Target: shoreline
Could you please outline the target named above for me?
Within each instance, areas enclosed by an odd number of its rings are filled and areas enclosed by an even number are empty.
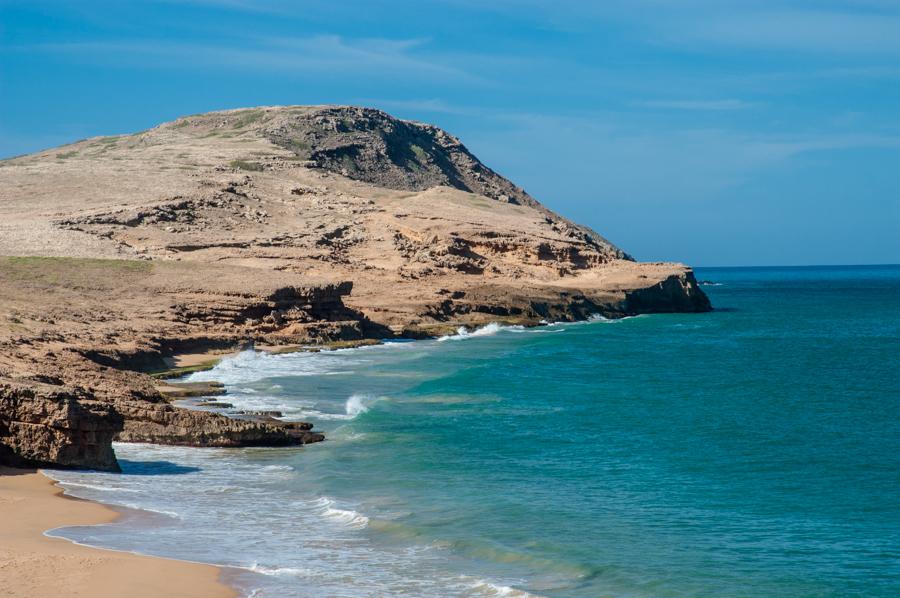
[[[48,535],[58,528],[85,526],[99,526],[116,521],[123,515],[114,506],[100,501],[67,494],[63,485],[42,470],[9,468],[0,466],[0,521],[19,518],[19,514],[11,512],[9,503],[24,500],[23,494],[35,492],[32,486],[39,486],[40,500],[51,503],[50,508],[37,508],[40,521],[45,522],[48,512],[66,511],[66,520],[30,526],[28,542],[26,548],[33,544],[44,544],[32,555],[25,555],[27,571],[23,571],[14,560],[7,564],[6,548],[11,546],[13,554],[19,555],[18,544],[6,539],[6,529],[0,523],[0,586],[14,587],[11,597],[46,598],[62,595],[84,595],[98,598],[127,596],[138,598],[149,598],[163,595],[178,598],[238,598],[240,590],[225,583],[229,570],[244,568],[157,556],[78,542],[64,537]],[[307,346],[251,346],[242,350],[197,352],[180,354],[173,358],[208,364],[203,370],[212,369],[223,360],[233,358],[244,351],[273,355],[309,352],[317,353],[323,349],[309,351]],[[455,327],[456,334],[420,339],[403,339],[410,342],[426,340],[437,341],[483,336],[478,331],[488,331],[492,334],[507,328],[522,327],[493,321],[479,327]],[[61,571],[57,566],[50,574],[34,564],[49,559],[60,561],[67,559],[77,563]],[[384,341],[354,343],[328,347],[323,350],[357,350],[385,345]],[[591,323],[595,317],[575,322],[557,321],[540,323],[527,328]],[[28,478],[26,491],[13,487],[11,498],[9,479]],[[69,579],[74,573],[84,579],[84,594],[80,593]],[[30,584],[19,593],[17,582]],[[14,568],[14,576],[9,576],[9,568]],[[71,508],[67,503],[78,505]]]
[[[191,598],[237,598],[238,592],[221,581],[223,569],[215,566],[83,545],[58,537],[48,536],[47,532],[60,527],[102,525],[120,518],[120,513],[101,503],[66,495],[56,482],[38,470],[0,467],[0,585],[10,598],[45,598],[65,596],[152,598],[160,596]]]

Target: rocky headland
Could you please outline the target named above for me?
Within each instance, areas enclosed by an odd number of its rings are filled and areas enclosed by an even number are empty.
[[[117,469],[112,440],[206,446],[288,445],[322,440],[307,423],[282,421],[269,414],[232,414],[174,406],[172,399],[215,391],[168,384],[151,374],[166,374],[185,353],[226,352],[249,346],[327,348],[395,336],[421,338],[491,322],[536,324],[543,320],[580,320],[597,313],[611,317],[638,313],[707,311],[711,305],[687,266],[669,263],[639,263],[592,230],[566,220],[481,163],[456,138],[433,126],[396,119],[380,111],[351,106],[253,108],[190,116],[132,135],[93,138],[0,163],[0,464]]]

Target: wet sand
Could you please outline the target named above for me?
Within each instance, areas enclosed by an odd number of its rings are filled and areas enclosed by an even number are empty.
[[[102,524],[113,521],[119,516],[116,511],[97,503],[65,497],[53,481],[36,471],[0,467],[0,593],[9,598],[91,597],[98,598],[127,596],[131,598],[171,597],[196,598],[235,598],[236,592],[219,581],[221,570],[213,566],[81,546],[63,539],[44,536],[46,530],[62,526]]]

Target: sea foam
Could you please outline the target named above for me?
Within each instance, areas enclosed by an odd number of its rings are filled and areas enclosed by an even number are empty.
[[[524,326],[506,326],[493,322],[482,327],[471,331],[462,326],[458,328],[456,334],[442,336],[436,339],[438,342],[442,342],[452,340],[454,341],[487,336],[492,336],[503,330],[513,331],[524,330]]]
[[[369,522],[369,518],[362,514],[356,511],[348,509],[340,509],[335,506],[335,501],[327,497],[323,497],[314,502],[319,509],[321,515],[332,521],[353,529],[361,529],[367,527]]]
[[[491,597],[514,598],[540,598],[539,596],[509,586],[505,586],[492,583],[482,580],[480,580],[471,585],[472,589],[482,595]]]
[[[268,576],[307,576],[311,573],[308,569],[287,567],[272,567],[260,565],[255,563],[246,569],[248,570]]]

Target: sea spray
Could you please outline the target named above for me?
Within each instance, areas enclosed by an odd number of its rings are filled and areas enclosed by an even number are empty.
[[[347,399],[345,406],[346,415],[352,419],[363,413],[367,412],[372,404],[378,400],[378,399],[370,395],[354,394]]]
[[[436,339],[439,342],[463,340],[471,338],[475,338],[495,335],[499,332],[504,331],[515,331],[524,330],[525,328],[519,325],[511,326],[504,325],[494,322],[471,331],[461,325],[457,330],[456,334],[442,336]]]

